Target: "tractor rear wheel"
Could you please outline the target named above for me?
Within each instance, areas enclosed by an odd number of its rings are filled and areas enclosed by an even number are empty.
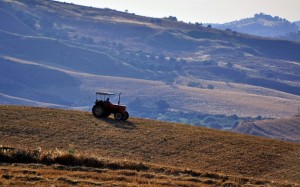
[[[129,118],[129,114],[126,110],[123,114],[123,116],[122,120],[125,121]]]
[[[92,111],[93,115],[97,118],[101,118],[105,117],[105,111],[103,107],[98,105],[94,105],[92,109]]]
[[[115,120],[119,121],[123,119],[123,114],[119,112],[115,113],[114,116]]]

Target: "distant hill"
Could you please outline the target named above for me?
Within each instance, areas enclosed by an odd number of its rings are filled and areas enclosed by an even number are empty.
[[[294,21],[296,22],[292,22],[297,25],[300,31],[300,21]]]
[[[281,39],[295,41],[300,41],[300,21],[295,21],[297,22],[292,22],[297,25],[299,29],[298,32],[294,32],[288,33],[285,35],[278,37]]]
[[[28,1],[11,0],[9,1],[0,1],[0,100],[2,104],[21,104],[43,106],[52,106],[90,110],[94,102],[96,91],[122,92],[122,103],[128,105],[131,114],[143,117],[202,125],[206,126],[205,120],[212,127],[221,127],[219,118],[230,118],[228,128],[232,126],[238,116],[255,118],[260,115],[267,117],[279,117],[293,114],[294,109],[300,105],[300,52],[300,43],[296,42],[266,38],[244,34],[231,30],[222,30],[178,21],[172,17],[166,18],[154,18],[141,16],[109,9],[100,9],[53,1],[27,0]],[[212,120],[205,119],[214,115],[218,119]],[[165,107],[161,107],[160,103],[166,103]]]
[[[281,39],[295,41],[300,41],[300,31],[298,31],[298,32],[286,34],[286,35],[279,37]]]
[[[242,122],[231,131],[247,134],[266,137],[270,138],[283,139],[281,140],[300,142],[300,117],[287,117],[283,118],[270,120],[266,120],[251,122]]]
[[[256,14],[251,18],[247,18],[223,24],[219,24],[213,25],[215,28],[224,29],[231,29],[231,30],[243,33],[260,36],[267,37],[278,37],[286,35],[290,33],[297,33],[299,29],[299,28],[296,23],[293,23],[285,19],[281,18],[277,16],[273,17],[273,16],[261,13],[260,14]]]
[[[249,184],[257,185],[294,184],[299,184],[299,170],[300,144],[240,134],[181,124],[162,122],[137,118],[129,118],[127,122],[117,122],[111,118],[101,120],[94,118],[91,112],[31,107],[13,106],[0,106],[0,121],[1,125],[0,132],[1,136],[0,159],[1,163],[9,163],[1,166],[0,171],[3,176],[0,182],[9,180],[14,181],[19,181],[16,169],[21,167],[22,176],[37,177],[36,180],[23,180],[23,182],[44,182],[40,177],[45,177],[47,172],[53,176],[51,168],[56,167],[56,174],[62,172],[60,176],[48,177],[50,183],[66,182],[80,184],[89,178],[90,182],[99,181],[99,178],[112,176],[109,181],[118,180],[123,183],[132,182],[131,176],[144,175],[135,180],[143,180],[147,174],[149,180],[160,179],[157,175],[169,179],[168,183],[188,182],[188,178],[197,185],[203,184],[207,179],[211,180],[209,185],[221,186],[226,183],[232,183],[236,185]],[[40,162],[48,165],[36,165],[32,167],[13,163],[20,162],[30,163],[38,161],[38,152],[26,153],[20,152],[14,156],[4,159],[2,147],[11,147],[23,150],[40,150],[46,154]],[[37,173],[43,171],[39,177],[34,172],[24,172],[25,169],[31,171],[38,168]],[[91,157],[101,158],[98,162],[92,159],[84,159]],[[85,172],[86,176],[80,180],[81,172]],[[81,171],[74,175],[66,172]],[[58,177],[65,178],[65,180],[59,180]],[[90,175],[99,175],[94,178]],[[123,176],[123,181],[118,177]],[[69,152],[69,156],[63,155]],[[51,165],[57,163],[61,165]]]

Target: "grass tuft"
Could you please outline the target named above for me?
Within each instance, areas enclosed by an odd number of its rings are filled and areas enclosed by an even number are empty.
[[[5,163],[36,163],[49,165],[54,164],[58,164],[66,166],[80,166],[100,168],[106,168],[114,170],[126,169],[130,170],[143,171],[149,170],[149,168],[146,164],[139,162],[132,162],[128,161],[124,162],[116,161],[113,162],[109,161],[104,161],[98,158],[93,157],[89,157],[79,154],[70,154],[68,150],[68,152],[57,151],[47,152],[44,153],[36,150],[32,151],[26,151],[17,149],[8,152],[0,151],[0,162]]]

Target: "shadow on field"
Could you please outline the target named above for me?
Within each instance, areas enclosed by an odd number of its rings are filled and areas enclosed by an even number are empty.
[[[136,125],[133,123],[129,121],[116,121],[115,119],[107,118],[105,119],[100,119],[98,120],[102,120],[116,127],[117,128],[127,129],[132,130],[136,128]]]

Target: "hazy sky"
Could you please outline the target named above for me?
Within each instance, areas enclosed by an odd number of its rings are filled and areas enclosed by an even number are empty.
[[[159,18],[171,16],[176,16],[178,20],[188,22],[217,23],[222,23],[237,20],[244,18],[251,17],[256,13],[262,12],[274,16],[278,16],[286,19],[290,21],[300,21],[300,0],[60,0],[58,1],[77,4],[102,8],[109,8],[123,11],[127,10],[131,13],[135,13],[135,14]]]

